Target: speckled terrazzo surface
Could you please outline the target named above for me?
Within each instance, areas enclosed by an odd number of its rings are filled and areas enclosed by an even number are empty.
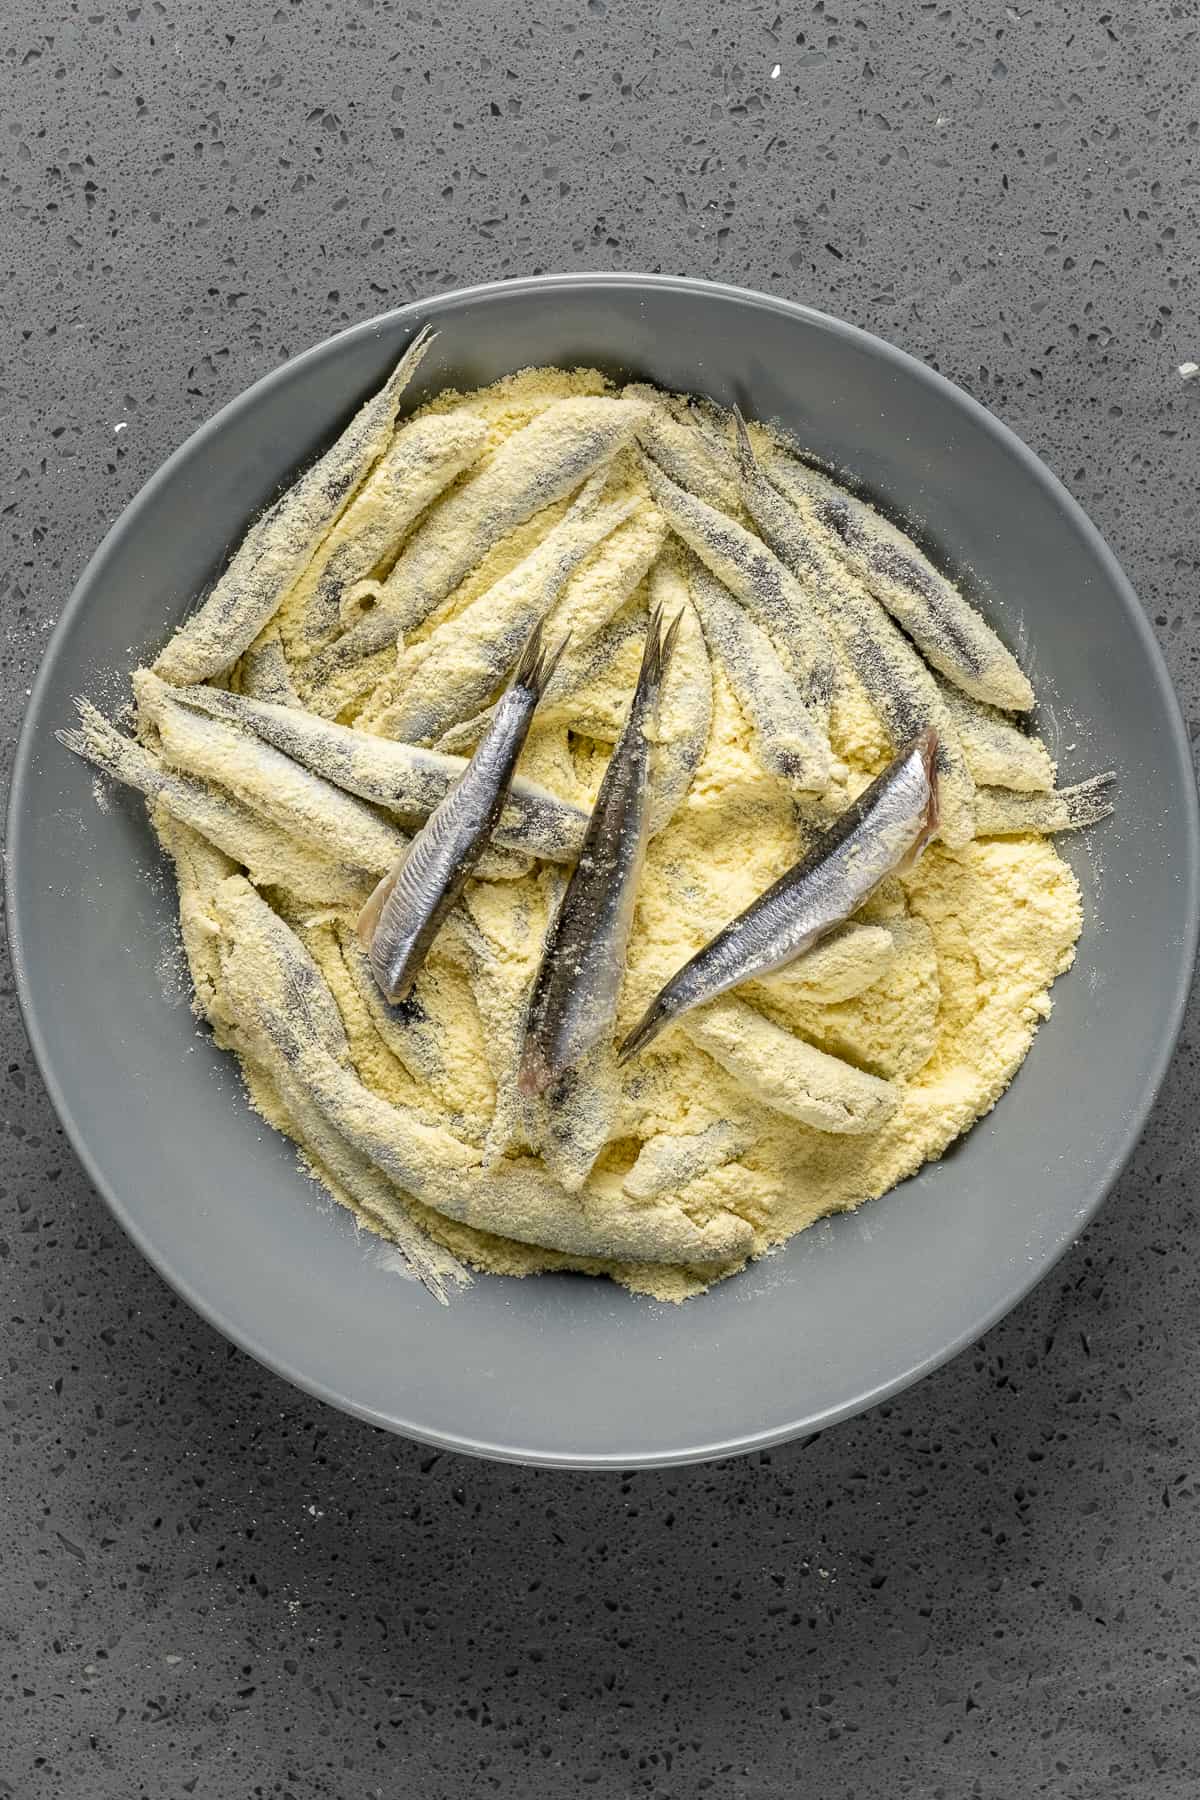
[[[1103,1217],[1036,1294],[978,1347],[892,1405],[813,1440],[741,1463],[631,1478],[530,1473],[439,1456],[372,1432],[298,1395],[229,1348],[176,1301],[107,1219],[64,1142],[30,1059],[5,969],[0,1222],[0,1800],[151,1796],[634,1795],[843,1800],[1190,1797],[1200,1791],[1196,1176],[1198,1081],[1193,1018],[1145,1140]],[[0,475],[1,714],[7,755],[46,632],[100,533],[171,448],[216,407],[294,350],[387,305],[471,280],[559,268],[643,268],[717,276],[804,299],[877,330],[943,370],[999,412],[1067,480],[1124,562],[1154,620],[1187,710],[1200,731],[1197,486],[1200,391],[1176,366],[1200,355],[1196,272],[1200,38],[1190,8],[1067,6],[705,5],[447,5],[10,1],[2,9]]]

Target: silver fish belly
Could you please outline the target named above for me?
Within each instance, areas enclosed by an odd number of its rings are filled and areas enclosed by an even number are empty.
[[[462,777],[440,803],[365,906],[357,927],[381,990],[393,1002],[405,999],[433,940],[483,854],[503,809],[517,761],[539,699],[562,651],[544,652],[540,624],[531,636],[493,722]]]
[[[619,1049],[622,1062],[644,1048],[676,1017],[749,979],[761,977],[794,960],[852,915],[888,875],[912,863],[937,829],[936,733],[928,729],[889,766],[796,864],[669,979]]]
[[[518,1084],[524,1093],[542,1093],[611,1031],[616,1013],[638,882],[649,836],[650,814],[648,795],[652,748],[648,735],[655,722],[663,677],[679,628],[679,617],[664,631],[661,613],[655,612],[648,628],[641,670],[624,730],[609,762],[589,824],[581,854],[549,932],[530,1002]]]

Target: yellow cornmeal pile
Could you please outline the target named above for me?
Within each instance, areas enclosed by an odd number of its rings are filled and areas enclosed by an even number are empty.
[[[1071,963],[1082,920],[1076,881],[1047,838],[1012,835],[929,849],[914,870],[889,881],[858,920],[892,932],[874,980],[857,993],[826,955],[830,982],[777,979],[738,990],[736,1002],[858,1070],[896,1082],[900,1103],[879,1129],[854,1136],[815,1130],[762,1102],[773,1071],[762,1068],[763,1087],[731,1074],[677,1024],[625,1069],[616,1128],[582,1191],[561,1201],[601,1218],[648,1141],[729,1126],[740,1149],[733,1159],[689,1183],[682,1204],[697,1223],[729,1214],[752,1227],[749,1255],[762,1254],[818,1218],[879,1196],[941,1152],[1000,1098],[1050,1008],[1049,987]],[[675,815],[652,842],[640,889],[617,1031],[630,1029],[664,978],[797,859],[809,841],[792,792],[756,758],[755,737],[718,663],[712,662],[712,723],[704,756]],[[301,876],[289,888],[286,868],[261,888],[277,912],[295,926],[338,1000],[355,1072],[374,1095],[442,1121],[470,1142],[485,1139],[497,1100],[486,995],[459,950],[435,941],[427,973],[450,1054],[436,1083],[419,1084],[391,1052],[346,958],[360,896],[321,906]],[[410,1218],[470,1265],[511,1276],[576,1267],[662,1299],[681,1300],[744,1265],[743,1254],[718,1265],[614,1262],[548,1250],[503,1235],[503,1214],[488,1233],[392,1194],[394,1221],[356,1200],[289,1113],[267,1071],[246,1064],[247,1088],[264,1118],[294,1136],[319,1177],[376,1232],[401,1237]],[[565,799],[590,808],[632,691],[648,597],[644,577],[617,613],[632,626],[625,644],[559,709],[551,698],[536,719],[519,770]],[[517,564],[567,510],[558,500],[504,538],[396,652],[378,653],[367,689],[358,668],[333,676],[319,710],[367,730],[378,727],[421,665],[421,645]],[[513,879],[473,881],[464,904],[508,992],[519,997],[534,973],[555,885],[544,865]],[[555,398],[612,392],[600,373],[546,369],[521,373],[473,394],[442,393],[425,412],[470,408],[488,427],[485,458]],[[620,562],[649,564],[667,537],[661,516],[648,503],[572,577],[551,621],[604,616],[594,588],[620,576]],[[222,927],[200,884],[185,882],[184,933],[200,1009],[234,1050],[242,1049],[213,948]],[[847,799],[886,764],[893,751],[859,683],[848,672],[830,719],[832,748],[848,767]],[[613,472],[609,493],[646,494],[636,457],[625,450]],[[653,1242],[654,1219],[678,1199],[670,1194],[633,1200]],[[294,597],[278,616],[283,646],[293,650],[303,621]],[[195,844],[191,834],[171,824],[163,840],[181,864]],[[507,1156],[522,1152],[519,1121],[508,1132]]]

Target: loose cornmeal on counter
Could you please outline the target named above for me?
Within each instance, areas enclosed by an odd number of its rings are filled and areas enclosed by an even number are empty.
[[[463,1263],[508,1276],[577,1268],[664,1300],[684,1300],[823,1216],[875,1199],[943,1150],[1001,1098],[1051,1007],[1050,986],[1071,964],[1082,921],[1078,884],[1047,837],[1026,833],[1008,790],[985,788],[979,818],[1013,834],[931,846],[911,870],[888,880],[842,934],[797,963],[687,1016],[621,1069],[608,1140],[579,1191],[556,1190],[537,1151],[552,1123],[514,1089],[524,1005],[567,867],[520,855],[511,834],[436,941],[412,1002],[392,1009],[372,987],[353,928],[380,861],[353,866],[353,818],[323,841],[311,824],[321,791],[270,786],[276,775],[251,766],[263,746],[235,723],[222,729],[221,782],[186,764],[188,733],[159,733],[144,697],[140,744],[123,750],[91,715],[73,746],[141,789],[179,876],[182,930],[199,1010],[242,1063],[252,1102],[272,1125],[296,1139],[307,1167],[372,1230],[401,1244],[422,1230]],[[817,829],[889,762],[893,747],[849,656],[841,655],[827,724],[836,786],[817,796],[765,767],[761,680],[751,721],[718,654],[695,613],[691,657],[659,719],[656,779],[687,786],[649,845],[616,1027],[628,1032],[667,977],[800,857]],[[522,598],[512,572],[565,516],[589,469],[506,526],[394,649],[363,634],[364,657],[339,656],[338,645],[388,606],[388,575],[420,533],[425,567],[454,569],[455,544],[438,523],[512,436],[556,403],[617,393],[597,371],[526,370],[469,395],[445,391],[414,416],[468,415],[485,428],[457,434],[444,497],[431,502],[337,611],[327,592],[318,610],[306,562],[243,660],[209,677],[214,686],[252,694],[270,655],[272,695],[369,734],[414,711],[425,663],[469,697],[444,745],[467,755],[478,733],[481,604],[511,607]],[[732,435],[641,386],[630,391],[631,436],[603,464],[615,527],[568,576],[550,612],[546,634],[570,625],[571,643],[517,771],[587,815],[629,705],[657,559],[667,557],[686,594],[688,556],[651,497],[634,441],[673,457],[676,481],[704,465],[708,491],[736,509]],[[453,1153],[420,1202],[353,1152],[295,1090],[296,1068],[247,1021],[247,944],[233,986],[224,939],[242,871],[296,935],[329,987],[286,997],[323,1041],[337,1078],[388,1103]],[[816,1130],[780,1109],[780,1047],[795,1046],[799,1071],[815,1060],[831,1117],[865,1075],[892,1086],[889,1110],[874,1130]],[[560,1220],[565,1244],[594,1246],[594,1255],[521,1240],[533,1217]],[[671,1246],[700,1239],[731,1248],[722,1261],[674,1262]],[[454,620],[471,608],[470,666],[456,670]],[[605,1254],[606,1220],[621,1243],[641,1245],[637,1261]],[[1015,734],[1019,724],[973,697],[961,704]],[[1040,747],[1026,761],[1049,785],[1054,770]],[[781,452],[761,427],[750,428],[764,459]],[[569,1131],[579,1096],[565,1100],[554,1129]],[[347,504],[371,472],[367,463],[344,489]],[[869,571],[869,520],[854,552]]]

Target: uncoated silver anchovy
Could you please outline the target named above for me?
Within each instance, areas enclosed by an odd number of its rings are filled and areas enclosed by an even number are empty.
[[[639,878],[649,835],[650,809],[648,793],[652,748],[649,738],[657,711],[663,677],[681,623],[678,616],[664,632],[662,615],[655,611],[648,630],[641,669],[625,728],[606,769],[578,862],[551,927],[531,999],[519,1080],[524,1093],[542,1093],[610,1032],[615,1018]]]
[[[912,863],[937,827],[936,735],[929,729],[888,767],[800,860],[669,979],[619,1048],[622,1062],[646,1047],[671,1020],[749,979],[761,977],[795,959],[852,915],[888,875]]]
[[[380,988],[391,1002],[405,999],[434,938],[483,854],[503,809],[515,767],[538,702],[561,651],[544,652],[540,623],[532,634],[492,724],[462,777],[437,807],[365,907],[358,928]]]

